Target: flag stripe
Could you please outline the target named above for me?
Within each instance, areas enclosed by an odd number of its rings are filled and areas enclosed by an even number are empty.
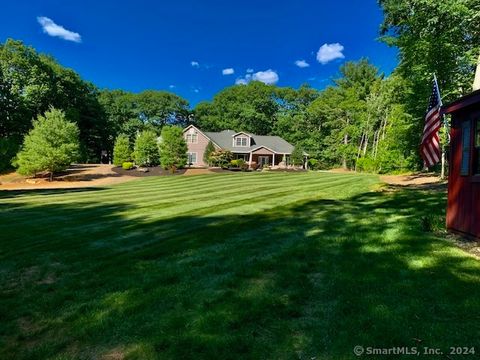
[[[440,128],[442,124],[442,117],[440,113],[441,109],[441,104],[438,87],[436,81],[434,81],[432,93],[430,98],[429,105],[424,121],[425,121],[421,145],[421,149],[420,153],[426,166],[430,167],[440,162],[441,152],[438,134]]]

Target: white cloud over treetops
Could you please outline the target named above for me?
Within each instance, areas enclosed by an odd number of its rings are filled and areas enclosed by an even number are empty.
[[[47,17],[37,17],[37,20],[42,27],[43,31],[50,36],[54,37],[58,37],[65,40],[79,43],[81,42],[81,38],[80,34],[66,29],[62,26],[57,24],[51,19]]]
[[[249,83],[251,81],[258,81],[262,82],[266,84],[274,84],[278,82],[279,81],[279,77],[276,71],[269,69],[268,70],[256,72],[257,73],[249,74],[248,73],[242,78],[237,78],[235,84],[240,85],[245,85]]]
[[[339,43],[334,43],[330,44],[325,44],[320,47],[317,53],[317,59],[319,63],[323,64],[327,64],[327,63],[336,59],[344,58],[345,57],[343,53],[344,47],[344,46]]]

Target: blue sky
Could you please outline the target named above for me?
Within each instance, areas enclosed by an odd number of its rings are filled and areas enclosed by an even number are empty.
[[[137,92],[147,89],[169,90],[187,98],[193,105],[202,100],[208,100],[223,87],[256,79],[284,86],[299,87],[303,82],[320,89],[329,84],[338,73],[339,66],[346,61],[367,57],[385,73],[390,73],[397,64],[396,51],[378,41],[378,30],[383,16],[375,0],[346,0],[324,1],[305,0],[253,1],[187,0],[165,1],[142,0],[130,1],[30,1],[18,0],[3,2],[0,17],[0,41],[4,42],[8,37],[21,40],[42,52],[50,54],[65,66],[70,67],[101,88],[117,88]]]

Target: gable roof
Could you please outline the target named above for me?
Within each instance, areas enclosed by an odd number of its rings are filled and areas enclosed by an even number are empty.
[[[273,152],[281,154],[291,154],[293,149],[295,147],[282,138],[278,136],[266,136],[251,134],[247,134],[251,136],[252,142],[250,147],[234,147],[232,139],[233,136],[240,133],[232,130],[225,130],[221,132],[204,132],[205,135],[211,139],[214,143],[218,144],[221,148],[232,151],[232,152],[243,153],[249,152],[260,147],[265,147],[271,149]]]

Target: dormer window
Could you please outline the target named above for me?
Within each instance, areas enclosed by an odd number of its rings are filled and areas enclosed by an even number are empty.
[[[244,136],[237,136],[235,139],[235,146],[238,147],[247,147],[248,142],[248,138]]]

